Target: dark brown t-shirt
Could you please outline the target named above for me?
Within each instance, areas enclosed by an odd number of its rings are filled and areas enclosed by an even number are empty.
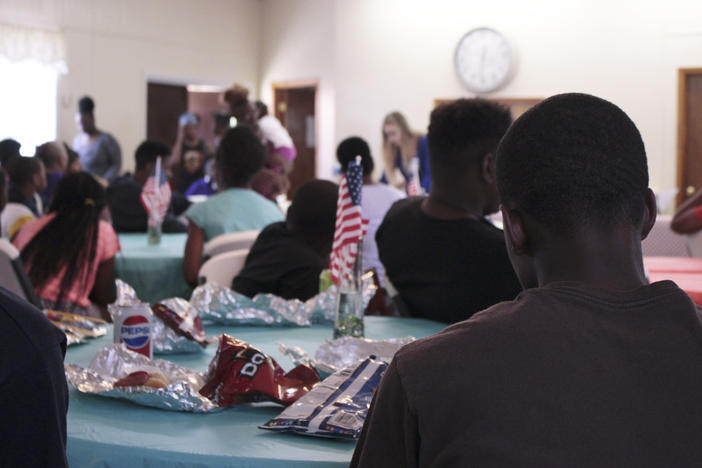
[[[627,292],[616,292],[574,283],[559,283],[521,293],[515,301],[499,304],[435,335],[408,345],[397,354],[384,377],[371,408],[351,466],[413,467],[512,466],[552,467],[653,466],[702,466],[702,316],[689,297],[672,282],[664,281]]]

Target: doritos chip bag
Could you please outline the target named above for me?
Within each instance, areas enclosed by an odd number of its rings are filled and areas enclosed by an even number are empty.
[[[287,373],[270,357],[245,342],[224,334],[220,338],[219,347],[208,368],[206,383],[199,392],[220,406],[229,406],[241,403],[269,400],[288,405],[307,393],[320,380],[316,371],[306,365],[299,365]]]

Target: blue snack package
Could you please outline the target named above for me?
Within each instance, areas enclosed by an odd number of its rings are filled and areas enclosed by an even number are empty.
[[[279,415],[258,428],[283,432],[287,431],[312,436],[348,439],[353,440],[359,437],[373,397],[389,363],[371,356],[333,374],[318,384],[309,392],[287,408]]]

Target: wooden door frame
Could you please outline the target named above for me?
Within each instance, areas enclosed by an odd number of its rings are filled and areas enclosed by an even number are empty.
[[[314,88],[315,136],[315,150],[314,173],[314,178],[318,177],[319,151],[319,104],[319,80],[314,78],[308,79],[292,80],[272,82],[271,85],[273,97],[273,105],[272,114],[274,117],[278,104],[276,101],[276,90],[285,89]]]
[[[702,75],[702,68],[680,68],[678,71],[678,117],[677,130],[677,181],[678,193],[676,197],[676,208],[687,197],[684,176],[685,145],[688,132],[686,117],[686,105],[687,95],[686,84],[688,76],[693,75]]]

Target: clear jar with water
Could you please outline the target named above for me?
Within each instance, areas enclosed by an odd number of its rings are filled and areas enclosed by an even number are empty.
[[[359,241],[358,252],[351,274],[341,278],[337,293],[336,313],[335,317],[333,338],[335,339],[343,336],[364,337],[364,311],[361,282],[361,257],[362,247]]]

